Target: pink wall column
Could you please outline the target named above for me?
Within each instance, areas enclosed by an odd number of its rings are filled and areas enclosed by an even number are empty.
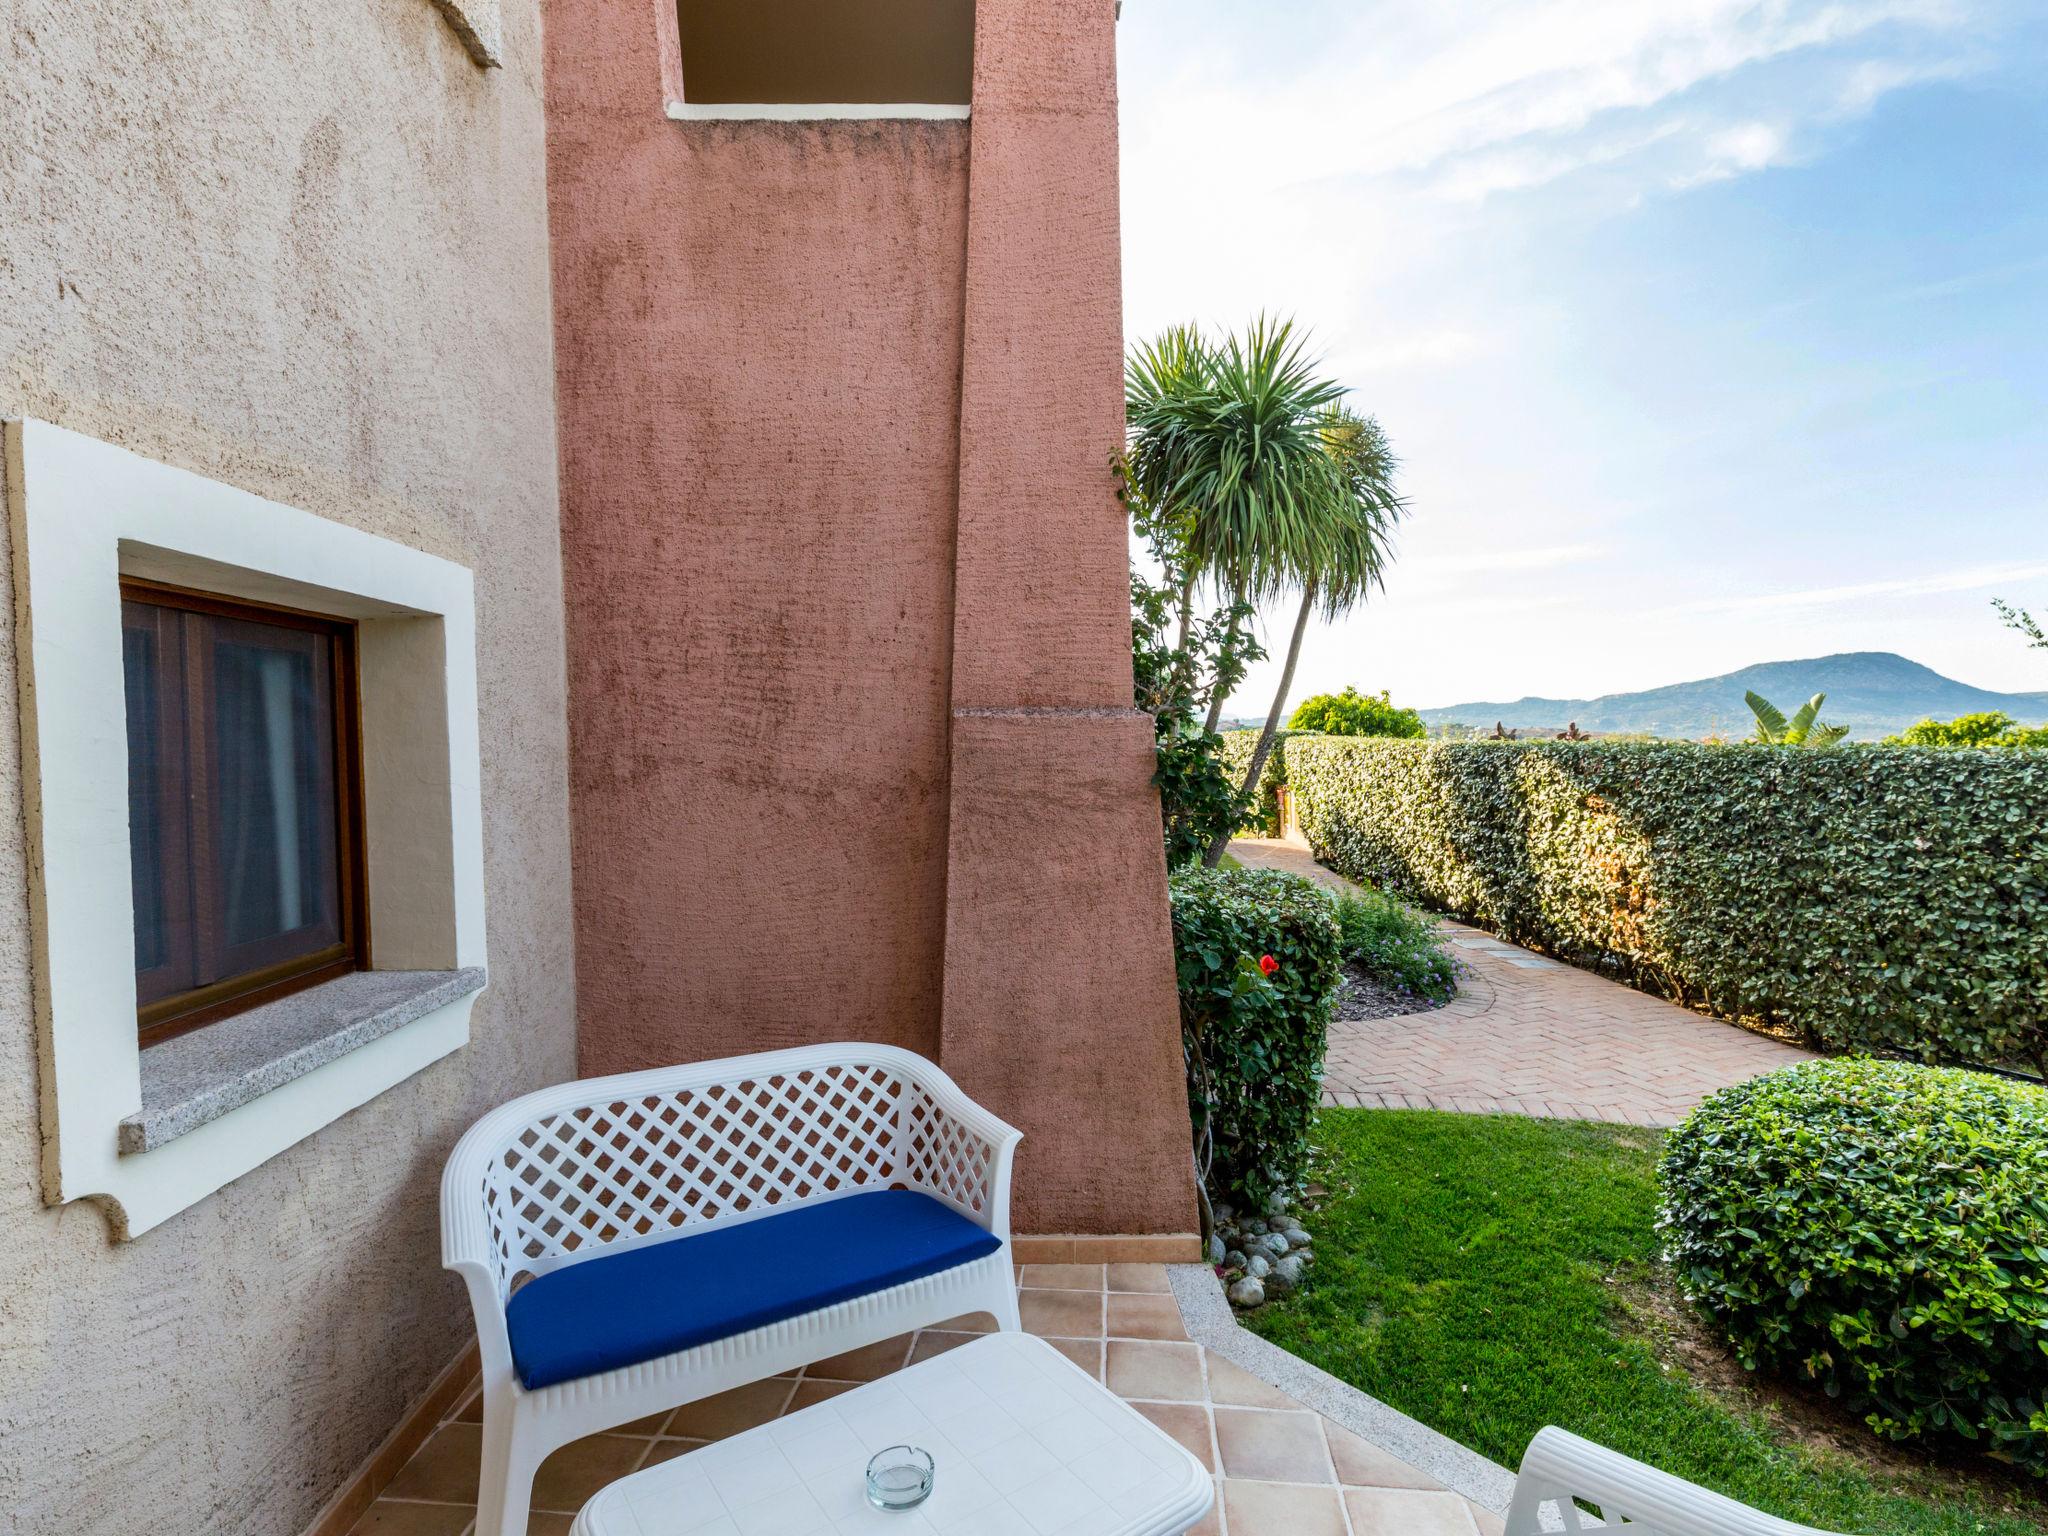
[[[1016,1225],[1025,1232],[1188,1232],[1196,1221],[1150,724],[1132,708],[1126,534],[1109,469],[1122,431],[1122,370],[1113,7],[1104,0],[978,0],[953,625],[951,800],[942,1059],[950,1073],[1024,1129]]]
[[[587,1075],[838,1038],[878,1039],[937,1054],[943,959],[948,694],[968,140],[966,123],[682,123],[663,115],[664,41],[653,4],[558,0],[548,10],[549,199],[554,257],[582,1072]]]
[[[674,122],[662,110],[679,69],[657,5],[558,0],[549,9],[547,94],[570,702],[581,1072],[591,1074],[838,1038],[893,1041],[937,1058],[983,1101],[1026,1131],[1015,1220],[1020,1232],[1183,1233],[1195,1217],[1149,723],[1131,710],[1125,536],[1108,469],[1122,432],[1113,13],[1109,0],[979,0],[974,112],[969,122]]]

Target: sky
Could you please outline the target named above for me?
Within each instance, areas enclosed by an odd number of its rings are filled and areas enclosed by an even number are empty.
[[[1220,333],[1263,310],[1296,318],[1358,410],[1378,416],[1400,458],[1408,510],[1384,592],[1343,620],[1311,627],[1291,698],[1352,684],[1412,705],[1621,692],[1834,651],[1895,650],[1980,688],[2048,691],[2048,656],[1997,624],[1992,596],[2048,611],[2048,4],[2013,0],[1126,0],[1119,29],[1126,332],[1135,340],[1188,320]],[[1264,715],[1293,616],[1291,606],[1262,615],[1271,652],[1232,699],[1231,715]]]

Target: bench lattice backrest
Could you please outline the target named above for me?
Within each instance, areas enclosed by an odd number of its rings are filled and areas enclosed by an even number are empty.
[[[523,1272],[538,1272],[594,1248],[659,1238],[692,1224],[709,1224],[871,1189],[918,1188],[949,1198],[978,1216],[992,1197],[993,1148],[945,1114],[918,1083],[887,1066],[847,1061],[721,1083],[659,1088],[557,1110],[517,1129],[487,1165],[482,1192],[501,1293]]]

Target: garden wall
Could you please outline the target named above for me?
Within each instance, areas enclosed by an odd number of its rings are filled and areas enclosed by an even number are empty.
[[[1320,858],[1338,870],[1722,1017],[1787,1027],[1815,1047],[1899,1053],[1924,1060],[2043,1065],[2048,1036],[2048,754],[1872,747],[1817,752],[1742,746],[1391,741],[1296,735],[1284,756],[1301,826]]]

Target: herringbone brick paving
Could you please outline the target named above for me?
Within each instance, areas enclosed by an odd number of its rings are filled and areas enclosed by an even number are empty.
[[[1416,1108],[1622,1122],[1651,1126],[1674,1126],[1708,1093],[1810,1055],[1798,1048],[1697,1014],[1581,969],[1559,963],[1446,919],[1460,963],[1460,996],[1441,1009],[1382,1020],[1333,1022],[1323,1082],[1324,1106]],[[1351,883],[1319,865],[1304,847],[1274,840],[1239,839],[1231,844],[1231,853],[1246,866],[1283,868],[1341,889]]]

